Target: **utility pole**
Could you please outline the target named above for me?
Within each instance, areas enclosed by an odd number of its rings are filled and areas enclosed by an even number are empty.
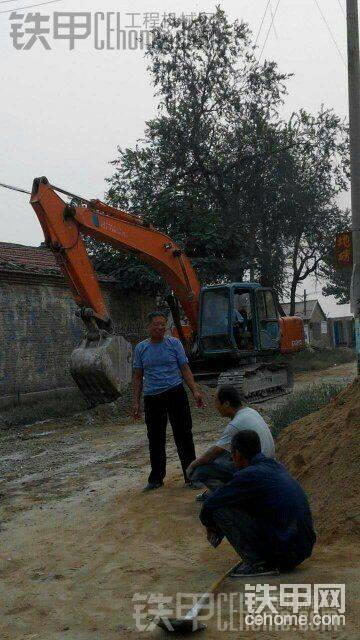
[[[350,145],[351,183],[352,234],[353,244],[353,269],[351,289],[351,308],[355,317],[356,346],[358,369],[358,375],[360,375],[360,76],[359,43],[358,0],[347,0],[347,33],[348,55],[348,77],[349,99]]]
[[[304,290],[304,317],[306,317],[307,311],[307,292],[305,288]]]

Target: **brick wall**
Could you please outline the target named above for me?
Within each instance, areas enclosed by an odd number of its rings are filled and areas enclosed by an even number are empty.
[[[60,277],[43,275],[29,275],[10,273],[0,273],[0,344],[1,348],[0,367],[0,398],[72,386],[73,382],[69,372],[69,360],[71,352],[83,335],[83,324],[75,315],[76,306],[67,287]],[[114,285],[105,284],[102,288],[111,315],[117,328],[133,343],[143,338],[146,314],[153,308],[152,298],[135,294],[126,295],[116,290]]]

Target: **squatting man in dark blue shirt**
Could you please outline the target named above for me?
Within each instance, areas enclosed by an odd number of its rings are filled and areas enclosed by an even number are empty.
[[[290,571],[311,555],[316,539],[308,500],[305,493],[297,481],[293,479],[282,464],[262,454],[259,436],[256,432],[249,430],[242,430],[232,438],[232,456],[237,471],[230,482],[212,493],[204,503],[200,515],[200,520],[207,530],[207,537],[211,545],[217,547],[225,536],[242,559],[231,573],[231,577],[246,577],[266,575],[276,575],[281,571]]]

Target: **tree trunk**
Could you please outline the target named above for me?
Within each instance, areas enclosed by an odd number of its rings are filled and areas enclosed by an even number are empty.
[[[289,315],[293,316],[294,314],[295,316],[296,293],[297,287],[298,282],[296,278],[294,277],[292,281],[291,287],[290,302],[290,310]]]

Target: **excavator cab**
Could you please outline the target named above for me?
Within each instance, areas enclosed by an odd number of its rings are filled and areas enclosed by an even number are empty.
[[[232,355],[236,357],[254,355],[266,352],[270,354],[280,350],[280,326],[275,295],[271,289],[262,287],[255,283],[231,283],[233,284],[204,287],[201,292],[200,306],[199,346],[201,355],[206,358]]]

